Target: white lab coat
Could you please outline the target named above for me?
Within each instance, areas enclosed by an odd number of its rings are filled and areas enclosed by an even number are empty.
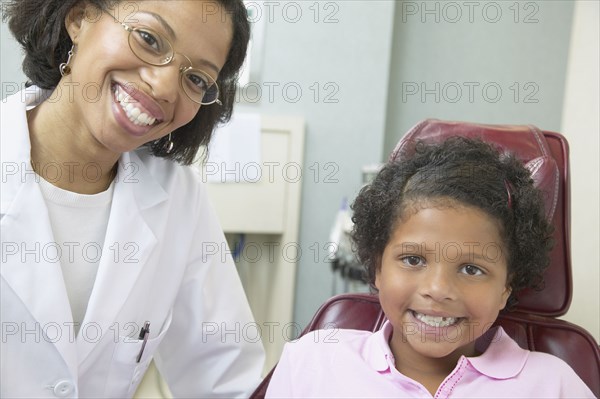
[[[152,358],[176,397],[224,397],[247,396],[259,382],[264,356],[261,340],[246,339],[243,329],[254,321],[216,216],[209,202],[205,189],[193,170],[152,156],[144,149],[122,154],[120,161],[104,246],[95,283],[79,335],[74,338],[70,307],[62,275],[59,255],[55,245],[45,202],[30,166],[30,144],[25,111],[27,103],[39,101],[40,89],[30,88],[1,101],[1,138],[2,170],[1,195],[1,313],[2,333],[0,358],[1,366],[0,392],[2,397],[101,397],[124,398],[132,396]],[[150,321],[150,334],[140,361],[136,361],[142,345],[137,336],[144,321]],[[72,250],[84,250],[86,243],[71,244]]]

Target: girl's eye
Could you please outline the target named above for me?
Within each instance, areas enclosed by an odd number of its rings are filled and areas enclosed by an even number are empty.
[[[480,268],[474,265],[469,264],[464,266],[461,270],[463,273],[472,276],[476,276],[483,275],[484,273]]]
[[[401,259],[404,264],[411,267],[423,266],[424,264],[423,260],[421,257],[417,256],[405,256],[401,258]]]

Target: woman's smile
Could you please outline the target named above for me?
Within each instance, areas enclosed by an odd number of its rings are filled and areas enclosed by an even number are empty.
[[[113,113],[118,124],[126,131],[135,136],[145,136],[153,127],[162,122],[164,118],[164,114],[161,109],[154,101],[139,90],[137,90],[129,85],[122,85],[114,82],[111,86],[113,102]]]

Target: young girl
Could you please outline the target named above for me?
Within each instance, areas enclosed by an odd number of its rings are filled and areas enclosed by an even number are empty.
[[[334,336],[312,332],[294,343],[288,343],[269,385],[266,397],[463,397],[523,397],[593,397],[591,391],[565,362],[548,354],[523,350],[499,327],[490,329],[502,308],[514,302],[514,294],[525,287],[537,285],[549,260],[552,228],[545,218],[541,194],[534,186],[528,170],[512,156],[502,155],[491,146],[481,141],[456,137],[437,145],[417,145],[413,156],[386,165],[371,184],[361,191],[353,206],[355,226],[353,236],[361,262],[366,266],[370,283],[376,289],[387,320],[380,331],[374,333],[351,330],[336,330]]]

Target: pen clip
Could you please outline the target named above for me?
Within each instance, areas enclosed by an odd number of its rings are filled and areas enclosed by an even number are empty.
[[[139,363],[143,354],[149,335],[150,329],[149,330],[150,322],[146,321],[140,332],[138,340],[143,340],[141,348],[136,360],[137,363]]]

